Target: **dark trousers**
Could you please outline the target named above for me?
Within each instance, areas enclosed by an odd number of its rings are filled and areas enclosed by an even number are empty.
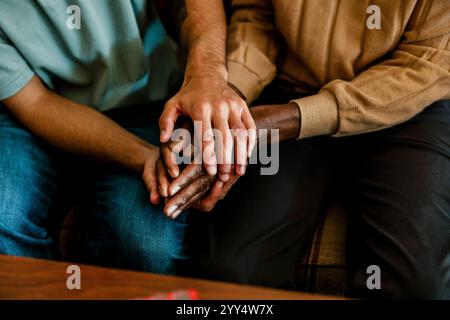
[[[204,215],[196,233],[199,251],[199,269],[202,275],[215,279],[279,287],[293,287],[295,269],[298,259],[305,254],[321,215],[327,209],[330,199],[342,196],[351,211],[347,252],[353,295],[365,297],[406,298],[450,298],[450,101],[435,103],[406,123],[377,132],[342,138],[320,137],[281,143],[279,172],[272,176],[262,176],[257,165],[250,166],[246,174],[232,189],[225,200],[221,201],[212,214]],[[368,278],[367,267],[371,265],[379,266],[381,273],[381,290],[368,290],[366,283]],[[289,95],[272,87],[265,92],[258,103],[284,103]]]

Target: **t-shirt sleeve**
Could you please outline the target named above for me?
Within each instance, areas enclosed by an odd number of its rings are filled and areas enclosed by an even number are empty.
[[[8,98],[14,95],[18,92],[35,76],[33,71],[16,48],[6,37],[0,30],[0,101]]]

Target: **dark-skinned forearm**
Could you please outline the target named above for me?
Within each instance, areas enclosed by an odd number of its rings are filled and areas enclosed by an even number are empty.
[[[170,212],[178,210],[184,210],[198,202],[198,198],[203,196],[208,189],[212,186],[215,180],[205,172],[203,166],[192,164],[185,168],[178,178],[170,184],[168,192],[170,196],[164,208],[164,212],[170,216]],[[281,105],[266,105],[251,107],[250,111],[255,121],[257,129],[267,129],[269,134],[272,129],[279,129],[279,142],[289,140],[297,139],[301,124],[299,108],[295,103]],[[198,209],[208,211],[212,209],[219,198],[211,199],[203,202],[203,206],[197,207]],[[233,178],[226,183],[222,192],[225,192],[220,196],[224,196],[238,178],[234,175]],[[214,203],[208,205],[208,201]],[[278,141],[271,141],[272,144]]]
[[[279,129],[279,141],[293,140],[297,138],[300,130],[301,120],[299,109],[295,103],[288,103],[290,104],[276,105],[268,105],[256,106],[249,109],[254,119],[258,129],[266,129],[270,131],[272,129]]]

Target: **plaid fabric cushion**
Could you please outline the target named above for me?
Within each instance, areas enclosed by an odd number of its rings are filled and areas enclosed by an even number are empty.
[[[310,292],[341,296],[345,295],[347,288],[347,278],[345,256],[345,251],[347,227],[347,215],[343,207],[334,204],[323,218],[315,233],[311,247],[305,256],[300,262],[298,268],[298,283],[300,290]]]

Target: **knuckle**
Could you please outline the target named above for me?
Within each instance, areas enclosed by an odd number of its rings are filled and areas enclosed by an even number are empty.
[[[183,196],[181,197],[180,197],[178,201],[176,202],[178,202],[178,206],[186,204],[190,198],[187,196]]]
[[[245,127],[243,123],[240,118],[232,117],[234,118],[230,119],[230,127],[232,127],[234,129],[245,129]]]
[[[204,143],[207,145],[213,144],[215,139],[217,135],[217,130],[216,130],[212,128],[208,128],[204,130],[203,135]]]
[[[223,134],[225,142],[227,142],[227,143],[232,141],[232,137],[233,138],[231,133],[230,130],[225,130],[225,132]]]
[[[201,116],[206,117],[209,113],[211,108],[209,103],[204,101],[200,101],[193,104],[193,108],[191,109],[191,113],[201,119],[203,117]]]
[[[210,187],[210,183],[209,178],[208,176],[203,176],[198,179],[199,187],[200,190],[205,190],[209,188]]]
[[[194,195],[194,191],[195,190],[188,188],[188,190],[184,190],[186,191],[182,194],[181,194],[178,202],[184,204],[188,202],[192,197]]]
[[[164,109],[171,109],[175,107],[176,103],[176,99],[175,97],[166,102],[165,107],[164,105]]]
[[[165,113],[162,113],[160,118],[159,119],[159,126],[161,127],[165,127],[169,125],[171,121],[170,116],[169,118],[169,114]]]
[[[249,129],[256,129],[256,124],[252,116],[250,114],[248,122]]]
[[[194,164],[195,167],[193,171],[195,175],[202,173],[205,173],[206,171],[203,165]]]
[[[211,104],[207,101],[202,101],[198,102],[198,107],[197,109],[202,111],[202,113],[205,113],[211,109]]]
[[[242,101],[238,102],[235,102],[232,104],[234,111],[238,113],[239,114],[243,114],[241,113],[245,110],[246,104]]]
[[[207,212],[211,212],[213,210],[214,206],[215,205],[209,204],[205,204],[203,207],[203,211]]]
[[[222,119],[228,117],[228,116],[230,109],[228,105],[229,104],[224,103],[220,103],[217,108],[216,107],[217,112]]]
[[[195,107],[193,111],[191,113],[191,117],[193,121],[198,121],[203,119],[205,114],[203,109]]]
[[[234,131],[235,135],[235,137],[239,140],[241,140],[246,139],[246,138],[248,134],[246,129],[241,127],[238,128]]]

